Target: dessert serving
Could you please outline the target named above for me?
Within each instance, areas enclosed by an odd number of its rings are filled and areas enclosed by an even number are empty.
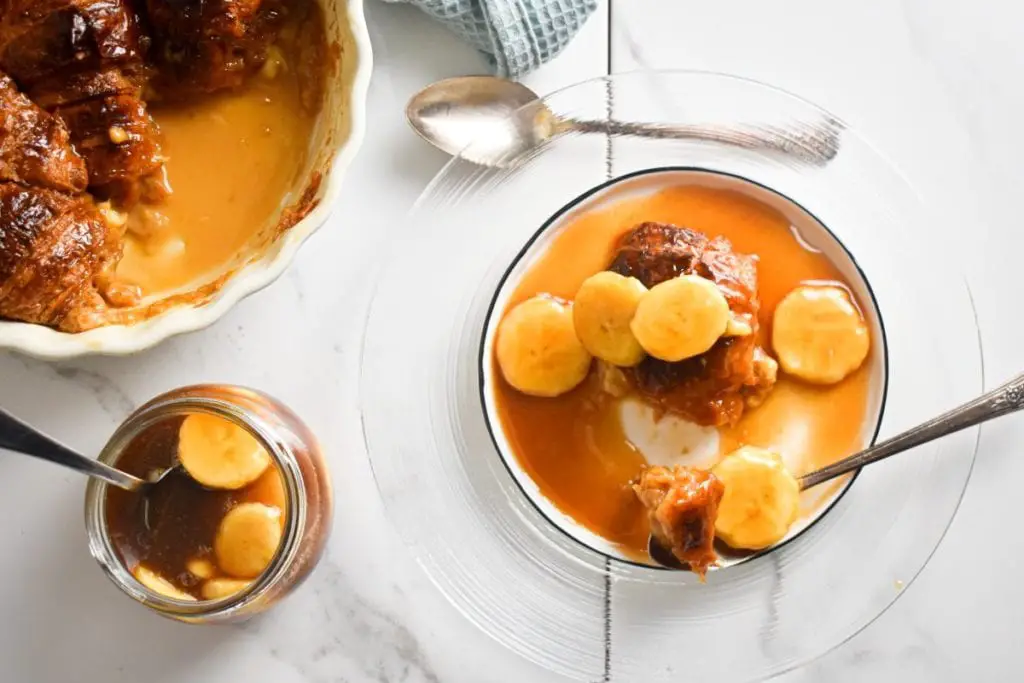
[[[314,0],[168,2],[164,0],[6,0],[0,6],[0,317],[74,333],[109,325],[138,323],[179,304],[200,304],[212,297],[233,273],[260,254],[315,206],[321,179],[317,127],[328,79],[339,69],[340,47],[327,39],[324,9]]]
[[[738,179],[698,173],[665,186],[609,195],[575,208],[542,230],[543,246],[531,244],[503,283],[485,334],[485,402],[492,436],[514,473],[523,472],[544,500],[569,522],[561,528],[604,554],[650,564],[649,539],[702,576],[724,553],[748,553],[772,547],[812,522],[845,487],[844,481],[801,494],[795,477],[860,450],[877,423],[884,345],[869,291],[838,242],[826,253],[817,243],[829,234],[808,215],[776,194]]]
[[[470,623],[518,655],[566,679],[661,681],[694,678],[760,680],[781,674],[847,640],[892,604],[932,556],[959,504],[974,460],[977,431],[956,433],[822,484],[809,476],[931,418],[983,391],[977,328],[966,284],[935,234],[936,218],[869,139],[839,116],[793,95],[746,79],[702,72],[646,71],[589,80],[543,98],[542,108],[572,120],[649,125],[662,139],[575,133],[550,138],[514,166],[487,169],[457,158],[440,172],[401,227],[375,281],[361,356],[360,404],[369,460],[388,518],[433,583]],[[843,363],[819,362],[799,328],[775,324],[820,304],[849,345]],[[675,228],[661,253],[702,252],[663,276],[710,280],[729,308],[723,329],[721,301],[705,285],[646,281],[657,231],[634,232],[646,223]],[[518,363],[514,350],[532,347],[527,337],[504,337],[504,322],[525,333],[538,311],[554,353]],[[650,293],[660,292],[664,310],[683,310],[701,322],[684,341],[659,331],[679,329],[679,316],[635,316]],[[664,547],[690,537],[696,563],[706,540],[713,551],[704,584]],[[657,359],[687,350],[717,361],[719,393],[693,360]],[[729,504],[754,490],[775,501],[749,510]],[[530,131],[540,106],[526,108],[509,120],[519,131]],[[755,341],[744,341],[746,301],[757,302]],[[755,288],[751,299],[730,282],[747,283],[742,264],[752,262]],[[721,136],[721,142],[674,138],[693,129]],[[785,526],[783,539],[760,550],[741,548],[770,541]],[[556,360],[557,376],[541,370],[543,357]],[[704,353],[696,342],[726,331]],[[714,519],[714,540],[697,531]],[[837,152],[813,163],[803,153]],[[835,134],[823,140],[816,132],[833,124]]]

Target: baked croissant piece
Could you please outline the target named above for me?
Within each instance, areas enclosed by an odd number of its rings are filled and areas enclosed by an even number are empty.
[[[92,198],[87,194],[73,195],[48,189],[29,187],[7,182],[0,184],[0,317],[43,324],[68,332],[78,332],[98,325],[107,306],[103,298],[113,281],[111,275],[121,254],[121,239],[106,221]]]
[[[622,237],[609,270],[638,280],[649,288],[682,275],[693,274],[714,282],[727,300],[732,318],[746,327],[743,334],[724,335],[704,354],[678,362],[665,362],[649,356],[628,372],[636,389],[650,400],[701,424],[710,425],[734,424],[746,408],[763,400],[776,382],[777,363],[758,345],[758,317],[759,307],[756,258],[733,251],[731,243],[722,237],[710,239],[700,232],[667,224],[648,222],[639,225]]]
[[[288,8],[282,0],[146,0],[146,14],[153,42],[151,58],[158,72],[154,86],[162,96],[172,99],[237,87],[264,63],[268,49],[276,37]]]
[[[149,39],[144,39],[138,18],[127,0],[0,0],[0,65],[36,103],[65,122],[75,149],[85,158],[89,173],[88,187],[95,194],[127,206],[145,198],[152,187],[158,187],[162,161],[158,130],[142,98],[142,87],[148,75],[143,60]]]
[[[714,548],[716,516],[725,491],[722,482],[710,472],[678,465],[672,468],[655,466],[644,469],[632,488],[647,512],[653,538],[666,550],[671,552],[679,562],[688,564],[692,570],[700,575],[702,580],[708,568],[717,562],[717,555]]]
[[[74,147],[85,159],[89,172],[89,190],[100,198],[111,199],[125,209],[140,201],[159,202],[163,197],[162,173],[163,163],[160,141],[160,132],[141,97],[141,87],[116,67],[101,71],[77,74],[47,89],[36,87],[32,92],[34,101],[61,119],[69,129]]]
[[[0,60],[9,74],[25,89],[53,75],[100,70],[115,65],[122,66],[142,63],[145,47],[137,16],[124,0],[0,0]]]
[[[86,163],[71,145],[68,130],[60,119],[49,115],[22,95],[9,77],[0,72],[0,317],[49,325],[65,331],[80,331],[100,324],[107,305],[104,298],[118,290],[111,275],[121,253],[121,233],[111,225],[91,195],[83,194],[87,181]]]
[[[19,92],[11,79],[0,72],[0,182],[13,182],[75,193],[85,191],[88,175],[85,162],[72,146],[67,128],[61,120],[46,113]]]

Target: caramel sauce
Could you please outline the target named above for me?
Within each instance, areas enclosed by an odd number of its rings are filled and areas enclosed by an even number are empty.
[[[144,296],[158,296],[208,281],[248,250],[260,232],[273,229],[272,221],[291,192],[297,200],[317,114],[316,107],[304,106],[302,67],[308,67],[298,45],[282,42],[283,64],[266,67],[240,89],[175,106],[150,105],[153,116],[162,130],[167,178],[173,191],[164,202],[156,206],[137,206],[129,217],[124,256],[118,267],[118,276],[140,287]],[[327,68],[322,62],[314,67]]]
[[[837,268],[822,255],[808,250],[794,237],[789,219],[773,208],[741,193],[686,184],[614,203],[599,210],[583,211],[572,217],[520,281],[505,310],[541,292],[572,300],[585,278],[608,267],[619,237],[643,221],[670,223],[730,239],[736,252],[759,255],[760,343],[770,352],[771,317],[777,304],[793,288],[810,281],[844,282]],[[603,391],[595,370],[573,391],[556,398],[537,398],[518,393],[500,378],[495,384],[495,403],[503,431],[518,461],[552,503],[591,531],[618,544],[626,555],[646,556],[649,529],[645,513],[629,486],[646,461],[635,445],[628,441],[619,418],[618,400]],[[743,444],[779,449],[797,476],[845,457],[863,446],[862,432],[869,398],[869,371],[866,365],[840,383],[829,387],[814,387],[781,373],[769,398],[759,407],[749,409],[735,426],[720,428],[720,457]],[[811,514],[841,483],[803,493],[803,514]],[[494,360],[494,376],[502,377]]]
[[[190,573],[186,566],[190,560],[209,560],[217,573],[213,549],[214,540],[221,521],[228,512],[240,503],[255,502],[285,510],[286,500],[281,474],[272,465],[254,482],[238,490],[213,490],[199,484],[179,467],[147,493],[129,492],[113,487],[108,487],[105,514],[114,548],[125,566],[132,572],[142,564],[171,583],[174,587],[200,600],[202,579]],[[178,444],[178,435],[182,418],[157,423],[135,438],[118,460],[117,468],[144,479],[155,469],[161,470],[173,465]]]

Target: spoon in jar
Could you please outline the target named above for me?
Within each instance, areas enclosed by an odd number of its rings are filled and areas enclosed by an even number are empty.
[[[0,408],[0,448],[25,455],[42,459],[104,481],[109,484],[131,492],[143,492],[159,483],[177,468],[156,469],[145,479],[137,477],[94,459],[82,455],[33,428]]]
[[[808,489],[877,462],[948,435],[1024,409],[1024,373],[1002,385],[984,394],[979,397],[893,437],[832,464],[798,477],[797,481],[801,491]],[[683,568],[675,559],[653,536],[649,539],[648,550],[652,560],[670,568]],[[729,554],[720,554],[719,567],[730,566],[748,559],[757,553],[750,551],[737,551],[734,556],[730,548]]]
[[[787,126],[757,125],[727,127],[711,125],[677,125],[622,121],[613,119],[591,120],[562,117],[551,111],[531,89],[519,83],[492,76],[465,76],[436,81],[411,97],[406,108],[407,121],[419,136],[441,150],[482,166],[499,167],[513,166],[522,158],[554,137],[564,133],[596,134],[662,139],[713,141],[743,148],[774,151],[820,167],[829,162],[838,152],[841,124],[827,117],[816,123],[796,123]],[[524,107],[533,104],[532,108],[519,112]]]

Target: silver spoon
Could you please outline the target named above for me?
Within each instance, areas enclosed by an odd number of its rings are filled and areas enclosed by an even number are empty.
[[[902,433],[830,465],[808,473],[797,479],[801,490],[807,489],[942,437],[1011,413],[1024,409],[1024,373],[1003,385],[977,398]],[[682,568],[672,555],[663,548],[652,535],[649,541],[648,549],[652,559],[670,568]],[[738,554],[722,565],[733,564],[755,553]]]
[[[527,154],[557,135],[570,132],[653,138],[715,141],[744,148],[774,151],[816,165],[824,165],[837,154],[842,124],[826,116],[816,123],[795,123],[784,128],[768,125],[725,127],[709,125],[672,125],[614,120],[584,120],[560,117],[540,102],[537,94],[522,84],[493,76],[464,76],[435,82],[414,95],[407,105],[406,114],[411,127],[426,141],[451,155],[458,155],[478,165],[500,167],[512,166]],[[532,115],[512,115],[530,103],[536,105]]]
[[[156,485],[175,469],[174,467],[154,471],[145,479],[134,476],[96,460],[80,454],[38,431],[0,408],[0,448],[45,460],[101,480],[125,490],[139,492]]]

